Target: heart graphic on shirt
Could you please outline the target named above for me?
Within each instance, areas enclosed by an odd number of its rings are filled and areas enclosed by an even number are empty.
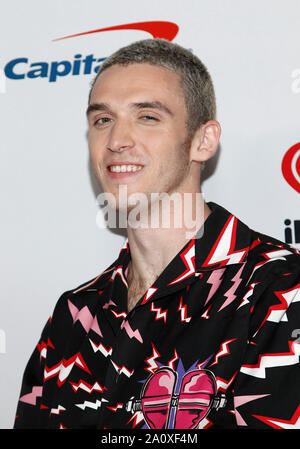
[[[142,409],[145,418],[150,428],[155,429],[164,429],[168,428],[181,429],[194,429],[204,417],[210,412],[215,398],[217,389],[214,374],[207,370],[194,370],[189,372],[183,377],[178,394],[174,394],[177,384],[177,373],[168,367],[164,367],[154,372],[148,379],[145,384],[141,395]]]
[[[283,158],[282,163],[282,173],[284,178],[293,189],[300,193],[300,142],[288,149]]]

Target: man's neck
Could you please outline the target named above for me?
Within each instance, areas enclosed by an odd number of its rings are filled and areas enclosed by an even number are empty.
[[[168,229],[160,227],[158,228],[128,228],[128,239],[131,255],[131,260],[128,271],[128,289],[134,296],[138,296],[140,292],[145,292],[153,283],[176,255],[191,238],[189,231],[185,226],[175,228],[173,227]],[[195,225],[195,233],[202,225],[211,212],[209,208],[203,200],[202,208],[203,212]],[[136,295],[131,292],[137,292]]]

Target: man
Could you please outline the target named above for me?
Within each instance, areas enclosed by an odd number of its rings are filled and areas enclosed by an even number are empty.
[[[147,429],[246,428],[299,428],[300,396],[298,385],[300,345],[297,330],[300,326],[300,257],[298,252],[287,244],[251,230],[231,213],[215,203],[205,203],[200,194],[201,166],[216,153],[220,134],[220,125],[215,119],[215,97],[210,75],[199,59],[178,45],[158,39],[137,42],[119,50],[104,62],[92,86],[88,110],[90,156],[95,173],[113,208],[127,217],[128,238],[115,262],[96,278],[62,295],[25,370],[14,428],[142,428]],[[130,220],[138,194],[145,200],[139,210],[139,220]],[[178,199],[169,202],[167,213],[155,193]],[[180,212],[196,218],[176,226]],[[190,222],[194,222],[194,232],[190,235]],[[158,226],[151,226],[153,217]],[[186,201],[187,193],[193,201]],[[166,217],[171,220],[165,227]]]

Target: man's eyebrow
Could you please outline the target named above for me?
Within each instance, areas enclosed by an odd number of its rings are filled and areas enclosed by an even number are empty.
[[[111,111],[109,107],[106,103],[93,103],[88,106],[86,113],[87,117],[90,113],[97,111],[102,111],[111,112]]]
[[[142,102],[138,102],[129,104],[131,108],[140,109],[157,109],[168,114],[169,115],[173,116],[172,112],[167,106],[162,103],[158,101],[146,101]],[[93,103],[88,106],[86,113],[88,117],[90,113],[98,111],[110,112],[112,112],[108,104],[104,103]]]
[[[144,102],[133,103],[129,105],[133,108],[142,109],[148,109],[146,108],[153,109],[157,109],[168,114],[169,115],[173,116],[173,112],[165,105],[162,103],[158,101],[146,101]]]

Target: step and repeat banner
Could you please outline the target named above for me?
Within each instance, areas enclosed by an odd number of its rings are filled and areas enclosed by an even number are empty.
[[[300,54],[299,1],[254,0],[247,2],[236,0],[203,1],[155,0],[148,2],[135,0],[102,2],[98,0],[53,0],[49,2],[12,0],[1,4],[0,25],[1,44],[0,67],[1,161],[0,165],[1,225],[0,393],[0,428],[12,428],[24,367],[39,338],[42,328],[50,315],[60,294],[100,274],[116,258],[124,241],[125,233],[97,227],[97,196],[101,191],[93,175],[88,155],[86,110],[88,94],[92,80],[104,59],[120,47],[140,39],[162,37],[192,50],[206,64],[214,82],[217,101],[217,118],[223,128],[218,153],[207,165],[203,174],[202,189],[206,200],[221,204],[254,229],[300,247]]]

